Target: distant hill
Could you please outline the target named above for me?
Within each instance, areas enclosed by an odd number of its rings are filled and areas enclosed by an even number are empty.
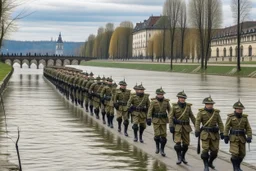
[[[4,40],[2,50],[1,48],[1,52],[5,54],[7,53],[12,54],[12,53],[16,53],[21,54],[19,53],[25,54],[29,53],[33,54],[35,53],[44,55],[48,53],[50,55],[55,54],[55,50],[56,42],[52,41],[20,41],[8,40]],[[81,42],[64,42],[64,55],[78,55],[79,51],[79,48],[85,43]]]

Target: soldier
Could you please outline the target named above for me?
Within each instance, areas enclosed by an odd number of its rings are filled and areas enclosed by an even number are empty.
[[[124,135],[127,136],[128,136],[127,129],[128,129],[129,121],[128,116],[128,112],[127,103],[129,99],[131,94],[131,90],[127,90],[126,87],[127,87],[127,83],[126,84],[125,80],[119,82],[120,88],[117,90],[113,100],[114,106],[116,110],[118,126],[118,132],[121,132],[121,125],[123,120],[124,128]]]
[[[203,100],[203,104],[205,104],[205,108],[199,109],[199,113],[197,114],[195,126],[195,136],[201,139],[203,151],[202,152],[201,157],[203,161],[205,166],[204,171],[209,171],[209,166],[210,168],[215,169],[214,165],[213,167],[213,162],[217,157],[218,152],[219,148],[219,141],[221,136],[221,139],[225,139],[223,134],[224,128],[222,120],[220,116],[220,110],[212,108],[215,103],[212,99],[211,97],[208,97]],[[202,122],[202,127],[200,130],[200,125]],[[209,152],[210,150],[210,154],[209,156]]]
[[[85,105],[85,109],[87,113],[88,111],[88,91],[86,89],[86,85],[89,79],[88,77],[89,75],[86,71],[84,74],[84,78],[82,82],[81,81],[81,85],[80,85],[82,90],[82,94],[81,99],[83,104],[84,103]]]
[[[91,93],[90,95],[89,90],[90,86],[94,83],[94,75],[92,72],[88,75],[91,77],[88,78],[88,82],[86,83],[85,90],[87,93],[85,99],[85,106],[89,106],[90,112],[92,116],[93,114],[93,103]]]
[[[145,130],[146,126],[146,119],[148,110],[150,103],[149,98],[149,94],[146,94],[144,93],[145,89],[142,84],[138,86],[136,86],[134,87],[136,91],[136,94],[131,95],[131,96],[127,104],[127,107],[131,109],[130,110],[132,113],[133,126],[132,127],[134,131],[134,142],[137,142],[138,140],[138,129],[139,131],[139,139],[142,144],[144,142],[142,138],[144,130]]]
[[[98,75],[98,77],[96,77],[96,82],[91,85],[89,89],[89,93],[92,97],[93,102],[94,112],[96,116],[97,119],[99,119],[99,115],[100,109],[99,111],[100,103],[100,92],[99,92],[101,84],[101,79]]]
[[[102,90],[100,94],[101,99],[104,100],[104,104],[106,105],[105,111],[106,110],[108,126],[112,128],[113,128],[114,111],[113,101],[112,96],[114,93],[115,89],[112,84],[113,81],[112,78],[107,78],[107,84],[109,84],[105,86]]]
[[[105,109],[106,107],[104,99],[101,99],[101,111],[103,124],[107,124],[106,123],[105,119],[106,111]],[[106,80],[105,76],[102,77],[102,82],[100,88],[99,92],[100,90],[100,94],[102,90],[107,84],[107,78]]]
[[[246,154],[246,150],[245,143],[251,143],[252,137],[252,130],[248,119],[248,115],[242,113],[245,108],[243,105],[240,101],[240,100],[234,104],[233,107],[236,110],[232,113],[227,115],[229,116],[228,117],[226,121],[224,133],[224,140],[227,145],[230,140],[230,145],[231,161],[233,165],[234,171],[242,171],[240,167],[240,165],[244,158]]]
[[[190,118],[192,122],[195,126],[195,118],[191,109],[192,104],[188,103],[186,103],[187,96],[184,91],[177,93],[178,101],[177,103],[172,103],[172,109],[169,118],[169,125],[170,131],[173,135],[173,139],[176,144],[174,148],[177,154],[178,161],[175,163],[178,164],[178,165],[182,163],[187,164],[187,162],[185,158],[185,155],[188,149],[188,147],[190,143],[190,133],[192,129],[190,125]]]
[[[161,88],[159,89],[157,89],[156,92],[157,96],[156,97],[151,99],[151,101],[147,116],[147,125],[150,126],[152,121],[153,125],[154,131],[154,138],[156,145],[156,152],[154,153],[158,154],[160,150],[162,156],[166,156],[164,149],[167,142],[166,136],[167,137],[166,131],[168,120],[168,113],[169,113],[171,109],[169,101],[171,101],[169,99],[165,99],[164,96],[165,93],[163,89]],[[161,143],[161,147],[159,151],[159,146]]]

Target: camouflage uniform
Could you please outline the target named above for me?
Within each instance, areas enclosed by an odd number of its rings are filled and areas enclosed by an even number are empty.
[[[106,106],[105,109],[107,115],[107,119],[108,125],[109,127],[113,128],[114,111],[113,102],[112,96],[113,96],[115,89],[115,87],[113,87],[112,82],[113,82],[112,78],[107,78],[108,85],[104,86],[102,89],[102,90],[100,94],[101,99],[104,100],[104,105]]]
[[[220,116],[220,110],[216,109],[209,109],[205,108],[199,109],[199,113],[197,114],[195,128],[196,132],[195,133],[196,137],[201,137],[202,146],[203,150],[201,156],[203,160],[205,168],[205,171],[208,171],[210,167],[214,169],[213,162],[217,157],[218,152],[219,148],[219,145],[220,135],[222,140],[224,138],[223,134],[224,128],[221,117]],[[211,97],[210,97],[203,99],[203,103],[207,105],[208,104],[215,104]],[[200,125],[202,122],[203,127],[200,130]],[[210,152],[210,157],[209,154],[209,150]]]
[[[92,84],[91,85],[89,89],[89,94],[92,96],[94,111],[95,114],[97,119],[99,119],[99,114],[100,110],[99,112],[100,102],[100,93],[99,89],[100,90],[101,83],[101,79],[99,76],[96,78],[97,82]],[[92,115],[94,114],[92,113],[91,113]]]
[[[226,144],[228,144],[229,139],[230,141],[230,145],[231,161],[233,165],[234,170],[237,171],[241,171],[241,170],[240,166],[242,161],[246,154],[246,148],[245,143],[251,143],[252,135],[252,130],[248,119],[248,115],[244,114],[243,113],[244,105],[239,101],[233,105],[234,110],[235,109],[234,113],[228,114],[228,117],[226,121],[224,133],[224,139]],[[239,113],[235,111],[239,108]]]
[[[178,99],[183,98],[184,100],[184,103],[181,103],[180,100],[176,103],[172,103],[172,108],[171,112],[169,116],[169,122],[170,132],[173,133],[173,137],[175,144],[174,148],[177,154],[178,162],[177,160],[176,164],[181,164],[181,162],[187,164],[187,162],[185,159],[185,155],[188,149],[188,147],[190,143],[190,133],[192,129],[190,125],[190,118],[193,124],[195,124],[195,118],[191,109],[192,104],[188,103],[185,102],[185,100],[187,96],[184,91],[177,93],[177,95]]]
[[[164,151],[165,146],[167,142],[166,136],[167,136],[166,132],[168,120],[168,113],[169,113],[171,109],[169,101],[171,101],[169,99],[165,99],[163,95],[165,94],[165,93],[162,88],[156,90],[156,94],[159,95],[155,98],[152,98],[151,101],[148,112],[147,117],[147,123],[150,127],[152,121],[153,125],[154,131],[154,138],[156,145],[156,154],[160,153],[159,152],[159,146],[161,142],[161,155],[164,156],[166,155]],[[158,97],[160,95],[163,97]]]
[[[134,131],[134,142],[136,142],[138,141],[138,137],[137,134],[139,129],[139,138],[141,143],[143,143],[142,135],[146,127],[146,120],[149,104],[150,106],[149,95],[150,94],[140,93],[139,92],[135,94],[132,94],[127,104],[127,106],[131,112],[133,122],[133,126],[132,127]],[[138,86],[135,86],[135,90],[140,91],[144,91],[145,89],[142,84]]]
[[[87,93],[87,95],[85,95],[85,105],[89,106],[87,105],[89,105],[91,115],[93,115],[93,105],[92,96],[89,92],[89,90],[90,86],[94,83],[94,79],[92,71],[89,75],[90,75],[90,76],[87,83],[86,82],[85,90]]]
[[[120,86],[120,89],[116,90],[116,92],[114,96],[113,102],[116,109],[117,120],[118,124],[118,131],[121,132],[121,124],[123,120],[124,128],[124,132],[125,136],[128,136],[127,129],[128,129],[129,121],[128,110],[127,103],[129,99],[131,94],[131,90],[128,90],[126,89],[127,84],[124,79],[124,81],[120,81],[119,84],[121,86],[126,88],[122,88]]]
[[[81,86],[80,84],[82,91],[82,95],[81,99],[84,103],[85,105],[85,109],[87,113],[88,111],[88,90],[86,89],[86,85],[89,79],[88,76],[90,75],[86,72],[85,74],[84,72],[85,77],[81,83]]]

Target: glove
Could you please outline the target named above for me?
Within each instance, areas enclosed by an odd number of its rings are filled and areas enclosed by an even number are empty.
[[[247,137],[246,140],[247,143],[251,143],[252,138],[251,137]]]
[[[151,120],[150,118],[146,120],[148,126],[151,126],[152,118]]]
[[[175,128],[173,127],[169,127],[171,133],[173,134],[175,132]]]
[[[104,104],[105,99],[103,98],[101,98],[101,103]]]
[[[220,137],[223,141],[224,137],[224,134],[222,133],[220,133]]]
[[[114,107],[117,111],[119,108],[119,104],[118,103],[114,103]]]
[[[200,132],[198,131],[195,132],[195,137],[199,137],[200,136]]]
[[[228,144],[229,140],[229,136],[224,136],[224,140],[225,144]]]

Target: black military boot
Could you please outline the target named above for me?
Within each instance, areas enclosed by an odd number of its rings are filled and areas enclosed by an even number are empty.
[[[107,126],[110,127],[110,113],[107,113]]]
[[[243,158],[239,158],[238,163],[238,167],[239,171],[243,171],[241,168],[241,164],[243,160]]]
[[[118,123],[118,132],[121,132],[121,128],[122,118],[120,117],[116,119]]]
[[[134,131],[134,142],[137,142],[138,140],[138,125],[136,124],[135,123],[132,127]]]
[[[160,142],[160,137],[159,136],[155,136],[154,138],[156,145],[156,149],[155,153],[158,154],[160,150],[159,148]]]
[[[214,167],[213,162],[217,157],[217,151],[212,151],[210,154],[210,158],[209,159],[208,164],[210,168],[215,169],[215,165]]]
[[[188,145],[184,145],[183,143],[181,154],[181,158],[183,163],[186,164],[188,163],[185,158],[185,155],[188,149]]]
[[[127,138],[128,137],[128,133],[127,133],[129,122],[130,121],[126,120],[123,122],[124,126],[124,134]]]
[[[93,106],[91,105],[89,106],[90,110],[91,116],[93,116]]]
[[[162,156],[165,157],[166,155],[164,151],[165,146],[167,142],[167,139],[165,137],[161,137],[160,142],[161,142],[161,146],[160,151]]]
[[[85,108],[86,112],[89,112],[89,107],[88,109],[89,105],[87,102],[85,105]]]
[[[204,171],[209,171],[209,164],[208,166],[209,154],[208,153],[204,153],[204,151],[201,155],[201,157],[204,163]]]
[[[104,111],[103,110],[102,115],[103,124],[106,124],[105,118],[106,112]]]
[[[84,106],[84,102],[82,101],[80,103],[82,109]]]
[[[101,118],[99,116],[99,111],[100,113],[99,109],[95,109],[96,120],[97,119]]]
[[[78,103],[77,100],[78,99],[75,99],[75,103],[76,107]]]
[[[114,128],[113,123],[114,115],[110,115],[110,128]]]
[[[142,138],[143,134],[145,128],[141,126],[140,125],[139,134],[139,139],[141,143],[145,143],[144,142]]]
[[[174,148],[177,154],[177,159],[178,159],[176,163],[178,165],[180,165],[182,163],[181,150],[181,145],[182,144],[178,143],[174,146]]]
[[[240,171],[238,166],[239,164],[239,158],[235,157],[231,157],[231,161],[233,166],[234,171]]]

